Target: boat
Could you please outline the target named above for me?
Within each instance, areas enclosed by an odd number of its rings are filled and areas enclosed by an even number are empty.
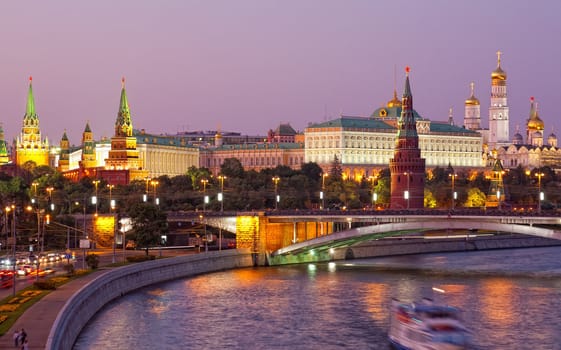
[[[438,304],[429,299],[424,298],[419,302],[409,303],[403,302],[396,299],[392,299],[390,323],[388,335],[391,346],[396,349],[405,350],[454,350],[467,349],[469,345],[470,332],[463,324],[460,317],[461,313],[458,308],[451,306]]]

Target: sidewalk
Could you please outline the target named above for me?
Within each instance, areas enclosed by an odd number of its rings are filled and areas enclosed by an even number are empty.
[[[14,345],[13,336],[14,330],[24,328],[26,332],[30,350],[45,349],[46,343],[52,326],[59,312],[70,297],[86,284],[100,275],[110,270],[106,268],[100,268],[100,269],[86,276],[77,279],[63,285],[47,295],[28,309],[15,323],[9,331],[0,338],[0,349],[15,349]]]

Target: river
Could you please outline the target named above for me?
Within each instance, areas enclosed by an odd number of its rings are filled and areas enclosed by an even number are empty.
[[[474,332],[473,349],[561,349],[561,247],[537,248],[417,255],[345,261],[327,264],[250,268],[220,272],[165,283],[141,289],[107,305],[85,328],[74,346],[75,350],[100,349],[315,349],[388,349],[386,334],[389,321],[388,309],[392,297],[413,301],[427,296],[461,308],[466,325]],[[444,294],[432,292],[434,287],[444,290]]]

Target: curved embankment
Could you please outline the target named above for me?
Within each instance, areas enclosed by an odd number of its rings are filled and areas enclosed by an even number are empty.
[[[512,235],[504,235],[471,237],[468,239],[448,238],[430,239],[385,239],[377,240],[344,249],[336,250],[332,258],[336,260],[346,259],[371,258],[385,256],[415,254],[438,253],[466,251],[539,247],[556,246],[561,245],[561,241],[553,239],[514,234]]]
[[[105,305],[114,299],[132,291],[146,286],[171,280],[211,272],[243,267],[249,267],[254,265],[254,257],[249,250],[225,250],[227,251],[214,252],[163,259],[125,266],[111,270],[87,284],[69,299],[58,315],[51,329],[45,348],[55,350],[70,350],[82,329],[93,316]]]

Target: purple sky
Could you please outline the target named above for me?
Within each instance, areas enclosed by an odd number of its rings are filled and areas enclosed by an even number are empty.
[[[405,65],[411,66],[411,82],[415,108],[423,117],[445,121],[452,106],[456,124],[463,124],[464,101],[469,95],[469,82],[474,81],[480,102],[483,125],[487,127],[491,72],[496,66],[496,50],[502,50],[502,67],[507,73],[512,137],[518,124],[523,135],[531,96],[535,96],[547,136],[553,130],[561,137],[558,102],[561,98],[560,1],[474,1],[270,0],[69,1],[13,1],[0,4],[0,117],[8,142],[20,134],[29,78],[32,74],[36,106],[43,135],[57,145],[65,128],[72,144],[78,144],[87,119],[96,139],[112,135],[118,107],[121,77],[125,76],[134,127],[152,133],[173,133],[186,130],[220,130],[262,135],[282,122],[288,122],[297,130],[343,113],[349,115],[368,115],[391,98],[394,84],[394,65],[397,69],[398,94],[402,93]]]

